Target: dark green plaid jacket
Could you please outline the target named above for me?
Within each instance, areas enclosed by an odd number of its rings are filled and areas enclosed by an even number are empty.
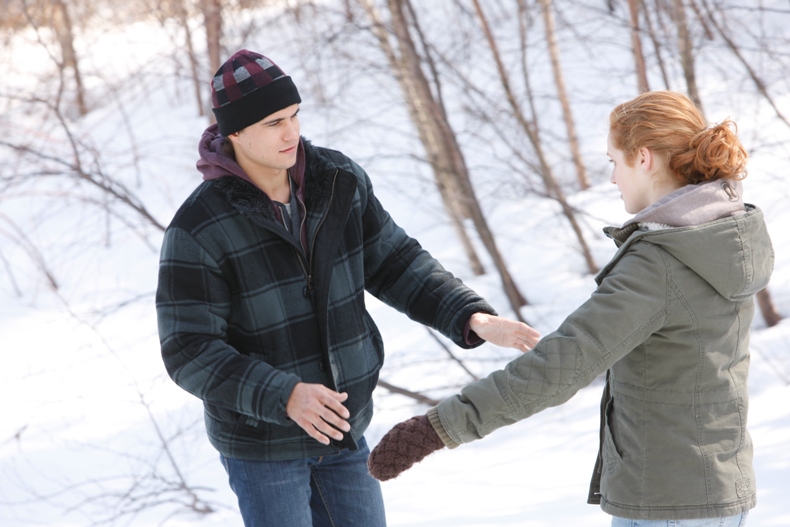
[[[308,253],[273,217],[270,200],[254,186],[234,175],[203,182],[180,208],[166,232],[162,248],[156,301],[162,354],[168,374],[180,386],[204,401],[206,425],[210,441],[224,456],[256,460],[294,459],[330,454],[344,447],[354,448],[372,418],[372,395],[383,360],[382,338],[365,307],[364,290],[415,320],[437,329],[461,347],[469,348],[462,335],[466,321],[475,312],[495,312],[486,302],[449,273],[396,224],[374,196],[370,180],[362,168],[341,153],[306,144],[305,194]],[[322,384],[350,395],[345,404],[350,412],[351,431],[343,440],[324,447],[286,417],[285,407],[292,390],[298,381]]]

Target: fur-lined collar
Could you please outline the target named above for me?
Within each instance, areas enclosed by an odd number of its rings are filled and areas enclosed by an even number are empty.
[[[305,150],[305,172],[303,181],[305,206],[310,210],[320,207],[329,197],[331,191],[332,175],[337,169],[336,164],[324,154],[321,148],[315,146],[307,139],[302,137]],[[244,215],[258,215],[274,220],[274,216],[271,199],[263,192],[250,182],[235,175],[229,174],[215,180],[215,188],[224,194],[227,200]]]

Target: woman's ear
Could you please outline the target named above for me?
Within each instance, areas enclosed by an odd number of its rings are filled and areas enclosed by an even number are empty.
[[[638,152],[638,165],[642,172],[649,172],[653,168],[654,162],[654,157],[653,153],[650,149],[646,147],[641,147]]]

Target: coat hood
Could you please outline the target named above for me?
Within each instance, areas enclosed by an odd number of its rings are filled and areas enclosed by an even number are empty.
[[[755,206],[743,203],[740,181],[715,181],[696,185],[687,185],[668,195],[639,213],[621,228],[609,227],[604,231],[622,247],[607,269],[627,250],[627,246],[640,240],[659,246],[691,269],[707,282],[722,296],[734,301],[739,301],[754,295],[768,284],[773,269],[774,253],[762,212]]]

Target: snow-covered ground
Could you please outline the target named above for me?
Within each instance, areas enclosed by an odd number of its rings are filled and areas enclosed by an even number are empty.
[[[215,527],[241,524],[223,471],[202,430],[202,405],[167,379],[160,359],[153,299],[161,234],[149,230],[147,244],[115,224],[103,246],[92,210],[70,202],[49,216],[29,200],[0,199],[0,213],[31,220],[30,235],[53,253],[60,285],[57,296],[38,284],[26,255],[6,237],[0,238],[0,256],[16,268],[14,284],[0,269],[0,337],[4,366],[0,371],[0,526],[88,526],[117,516],[117,525]],[[610,518],[585,501],[598,443],[598,407],[602,383],[597,381],[566,403],[454,451],[440,451],[395,480],[383,484],[389,524],[394,527],[576,526],[605,527]],[[195,147],[206,120],[195,115],[188,82],[156,77],[149,70],[141,83],[126,82],[120,92],[123,106],[108,101],[75,126],[83,138],[101,147],[107,172],[124,177],[140,172],[146,178],[135,189],[164,225],[198,181]],[[548,333],[593,291],[594,283],[554,205],[533,196],[504,198],[484,181],[478,188],[505,259],[529,303],[522,315],[541,332]],[[440,210],[439,198],[424,177],[407,175],[412,167],[375,156],[372,137],[358,140],[335,121],[341,112],[316,105],[303,89],[302,126],[306,136],[363,160],[382,202],[398,222],[444,264],[507,316],[508,306],[495,275],[473,276]],[[749,517],[749,527],[789,526],[790,518],[790,319],[767,329],[759,315],[753,324],[750,427],[754,442],[759,504]],[[382,380],[436,397],[448,396],[470,379],[421,327],[370,297],[369,310],[382,331],[388,352]],[[789,190],[785,177],[789,158],[756,153],[745,184],[746,200],[764,209],[778,256],[771,289],[780,311],[790,315]],[[600,227],[626,219],[615,190],[603,176],[606,113],[583,113],[587,149],[600,154],[594,187],[570,198],[584,212],[589,241],[600,266],[614,251],[613,243],[600,235]],[[103,32],[84,51],[89,67],[108,76],[140,75],[145,61],[157,56],[165,40],[159,28],[141,24],[117,33]],[[373,446],[393,424],[428,409],[414,401],[379,389],[375,395],[376,413],[367,438]],[[486,345],[473,351],[451,350],[479,376],[499,367],[518,353]],[[240,46],[267,52],[300,82],[294,46],[280,48],[263,38]],[[757,135],[756,127],[776,126],[776,137],[790,142],[790,130],[757,119],[761,112],[732,114],[745,138]],[[25,59],[47,60],[19,41],[2,56],[13,63],[14,79],[24,79]],[[4,117],[17,133],[32,133],[34,121],[9,111]],[[485,148],[475,145],[481,157],[468,160],[471,166],[483,164]],[[51,141],[63,141],[55,126],[47,125]],[[208,504],[215,512],[201,515],[192,510]],[[113,58],[129,57],[122,69]]]

